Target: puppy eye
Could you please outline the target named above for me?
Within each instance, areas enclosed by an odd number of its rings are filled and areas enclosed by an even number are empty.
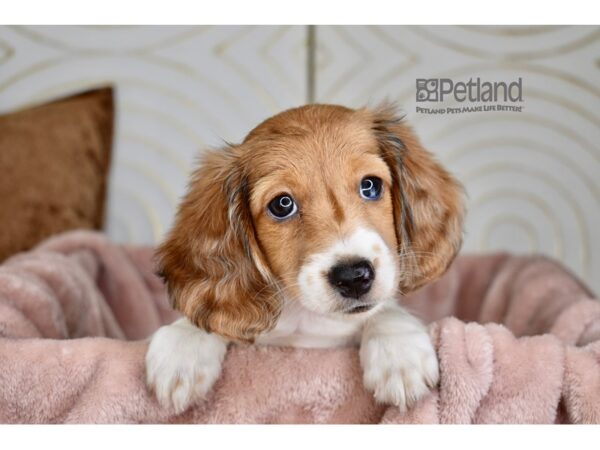
[[[373,176],[369,176],[362,179],[360,186],[360,194],[362,198],[369,200],[376,200],[380,198],[382,193],[383,187],[382,181],[380,178]]]
[[[279,220],[285,219],[290,217],[296,213],[298,208],[294,200],[290,195],[286,194],[282,194],[274,198],[268,205],[268,209],[272,216]]]

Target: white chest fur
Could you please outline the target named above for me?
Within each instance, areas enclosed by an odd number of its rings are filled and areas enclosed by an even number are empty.
[[[367,315],[363,314],[354,316],[350,315],[325,315],[312,312],[294,302],[288,302],[284,308],[275,328],[256,339],[256,343],[260,345],[268,345],[302,347],[309,348],[323,348],[340,347],[358,344],[361,331]]]

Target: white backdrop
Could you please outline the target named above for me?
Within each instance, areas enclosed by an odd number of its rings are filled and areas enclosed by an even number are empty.
[[[385,98],[399,101],[426,145],[465,183],[469,196],[465,250],[508,250],[516,252],[542,252],[562,260],[600,292],[600,31],[600,27],[383,27],[361,26],[337,27],[227,27],[221,26],[143,27],[1,27],[0,32],[0,112],[11,110],[90,87],[109,83],[117,86],[117,124],[106,231],[119,242],[156,243],[169,225],[195,155],[203,148],[241,139],[258,122],[283,109],[312,101],[339,103],[351,106],[374,104]],[[524,112],[492,112],[437,116],[415,113],[415,79],[446,77],[461,80],[477,77],[499,81],[523,78]]]

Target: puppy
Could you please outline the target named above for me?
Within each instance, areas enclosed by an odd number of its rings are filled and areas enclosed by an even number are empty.
[[[282,112],[255,127],[241,144],[204,154],[179,209],[173,228],[156,254],[173,306],[186,317],[158,330],[152,338],[146,358],[147,382],[161,404],[180,412],[204,396],[216,381],[229,342],[316,348],[359,345],[365,387],[374,393],[376,401],[393,404],[405,411],[439,382],[437,357],[424,325],[397,304],[399,297],[442,275],[455,256],[462,242],[463,190],[459,183],[427,152],[391,106],[355,110],[333,105],[310,105]]]

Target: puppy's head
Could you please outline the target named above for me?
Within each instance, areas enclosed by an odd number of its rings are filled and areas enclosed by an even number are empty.
[[[274,327],[283,302],[296,302],[316,313],[363,317],[400,292],[406,294],[443,273],[459,249],[462,236],[462,188],[420,144],[412,132],[396,115],[392,108],[353,110],[337,106],[311,105],[284,112],[262,123],[249,134],[242,144],[205,154],[180,207],[173,229],[158,251],[161,272],[165,277],[173,305],[200,327],[237,340],[252,341],[255,336]]]

